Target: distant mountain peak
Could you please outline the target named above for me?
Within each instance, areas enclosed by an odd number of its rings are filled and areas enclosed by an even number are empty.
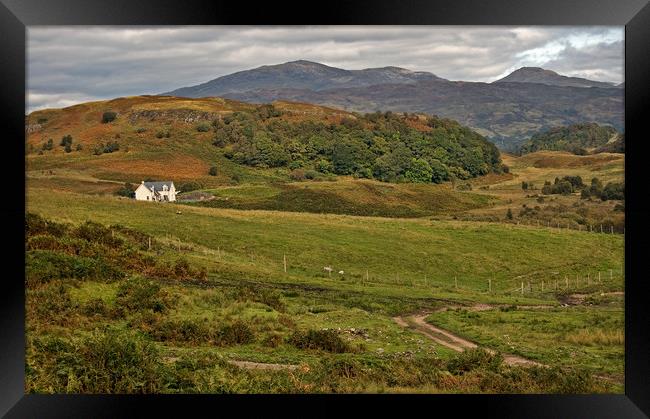
[[[316,91],[334,88],[346,88],[363,87],[382,84],[410,84],[425,80],[439,81],[444,80],[428,72],[410,70],[398,67],[391,66],[379,68],[368,68],[360,70],[347,70],[330,66],[320,63],[302,59],[273,65],[266,65],[220,77],[199,85],[181,88],[162,94],[175,96],[196,97],[219,96],[246,91],[253,91],[261,89],[305,89]]]
[[[596,87],[607,88],[616,87],[613,83],[601,82],[589,80],[584,78],[572,77],[561,75],[554,71],[538,67],[521,67],[505,77],[494,82],[495,83],[503,82],[520,83],[537,83],[557,86],[576,87]]]

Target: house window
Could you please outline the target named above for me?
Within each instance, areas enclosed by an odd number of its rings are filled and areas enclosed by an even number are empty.
[[[147,196],[147,200],[150,200],[150,198],[151,197]]]

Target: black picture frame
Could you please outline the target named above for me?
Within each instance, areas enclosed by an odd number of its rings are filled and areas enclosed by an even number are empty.
[[[462,0],[450,1],[346,1],[326,3],[284,2],[249,3],[196,0],[173,1],[81,0],[1,0],[0,9],[0,71],[2,83],[0,90],[0,108],[3,156],[1,167],[5,202],[0,208],[5,244],[0,311],[0,414],[13,418],[38,417],[133,417],[152,414],[166,416],[178,415],[211,416],[249,415],[253,412],[299,416],[322,416],[359,411],[366,414],[388,412],[387,408],[408,411],[418,408],[433,415],[449,411],[456,417],[470,415],[535,418],[539,417],[602,418],[645,417],[650,415],[650,313],[648,301],[650,288],[644,274],[643,260],[647,257],[649,208],[646,198],[647,178],[644,165],[650,140],[645,132],[650,124],[650,7],[645,0],[575,0],[517,1],[513,0],[483,1]],[[24,395],[25,349],[24,326],[24,264],[25,160],[17,158],[26,150],[18,138],[24,138],[26,26],[39,25],[187,25],[191,24],[301,25],[306,24],[476,25],[625,25],[625,59],[626,203],[625,268],[626,272],[625,315],[625,395],[460,395],[402,396],[351,395],[269,396],[163,395],[141,396],[113,395]]]

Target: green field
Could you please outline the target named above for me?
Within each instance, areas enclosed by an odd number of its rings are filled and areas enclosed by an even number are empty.
[[[65,316],[51,318],[28,310],[28,392],[105,392],[107,387],[93,386],[67,357],[76,352],[87,354],[89,363],[101,355],[90,349],[121,339],[143,349],[153,343],[152,377],[140,377],[154,386],[146,390],[129,383],[109,381],[108,388],[131,392],[602,392],[622,392],[622,335],[622,304],[597,295],[624,289],[620,269],[623,252],[623,236],[491,223],[388,218],[193,207],[179,204],[153,205],[124,198],[41,189],[34,185],[28,189],[27,210],[55,221],[79,225],[89,219],[107,226],[119,224],[151,236],[155,243],[151,251],[140,238],[136,244],[162,264],[174,265],[181,257],[209,272],[203,282],[163,280],[161,290],[173,300],[164,316],[135,308],[119,316],[110,314],[124,304],[118,295],[125,282],[90,279],[53,281],[28,292],[28,307],[54,292],[53,304]],[[489,356],[471,352],[461,355],[415,331],[397,325],[392,316],[479,303],[496,306],[495,310],[466,314],[454,311],[433,314],[429,319],[486,347],[540,361],[554,368],[531,369],[500,364]],[[290,339],[296,332],[333,328],[349,347],[343,353],[297,347]],[[239,321],[245,323],[255,338],[242,344],[214,344],[220,326]],[[229,360],[298,365],[300,370],[250,370],[229,364]],[[568,309],[558,307],[575,293],[591,296],[586,303]],[[551,306],[557,309],[500,311],[497,307],[522,306]],[[607,345],[580,329],[592,330],[595,324]],[[67,379],[52,375],[58,369],[70,371]],[[562,284],[565,275],[572,279],[568,290]],[[565,349],[550,345],[561,338]],[[511,336],[507,346],[501,339],[505,334]],[[602,273],[601,282],[595,283],[597,271]],[[576,289],[575,275],[583,282]],[[605,381],[584,374],[608,377]],[[595,281],[587,285],[587,274]],[[282,265],[286,255],[287,273]],[[331,265],[333,273],[322,270]]]

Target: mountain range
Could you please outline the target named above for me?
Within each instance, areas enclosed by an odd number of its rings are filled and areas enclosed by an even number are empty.
[[[303,60],[276,65],[264,66],[223,76],[195,86],[183,87],[161,95],[196,98],[217,96],[253,103],[268,103],[279,100],[286,100],[324,105],[363,113],[379,111],[412,112],[432,114],[457,120],[486,136],[504,150],[514,149],[523,141],[535,133],[552,127],[588,122],[610,125],[622,132],[623,127],[623,88],[614,84],[564,76],[552,71],[533,67],[523,67],[503,78],[491,83],[447,80],[428,72],[413,71],[397,67],[372,68],[360,70],[347,70]]]

